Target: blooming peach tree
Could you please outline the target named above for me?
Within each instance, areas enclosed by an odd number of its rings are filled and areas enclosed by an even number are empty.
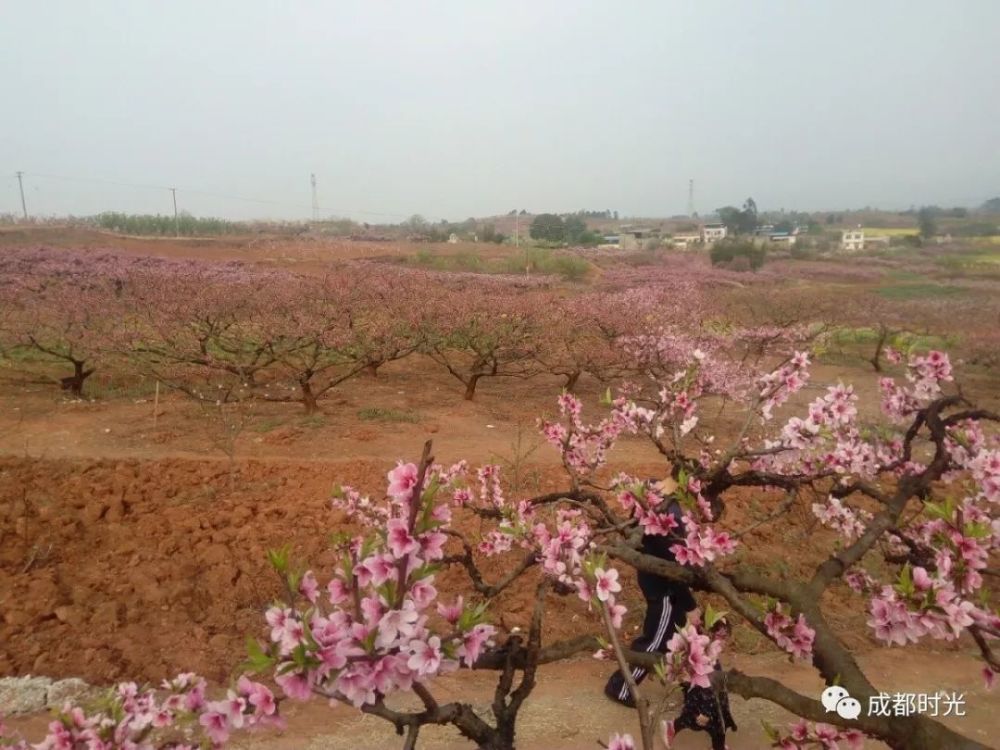
[[[998,416],[970,405],[960,392],[946,392],[954,376],[947,356],[939,352],[908,358],[904,380],[881,379],[882,410],[889,423],[863,420],[859,415],[859,399],[852,386],[832,385],[808,404],[804,415],[778,420],[776,413],[809,379],[809,356],[797,352],[770,374],[736,379],[701,343],[670,335],[666,340],[650,337],[638,343],[659,366],[674,360],[673,375],[665,365],[653,393],[616,399],[610,416],[593,426],[581,423],[579,401],[564,399],[564,424],[545,425],[546,436],[559,447],[575,486],[599,487],[594,477],[615,441],[624,433],[644,433],[670,463],[683,509],[684,536],[673,547],[676,563],[642,555],[624,532],[599,546],[612,558],[723,598],[730,609],[794,659],[810,661],[827,683],[843,685],[864,707],[878,691],[826,620],[821,601],[824,590],[841,582],[866,598],[873,637],[887,645],[908,645],[924,639],[955,640],[964,636],[978,644],[988,685],[1000,669],[994,648],[1000,626],[984,576],[996,576],[989,566],[1000,545],[1000,451],[997,436],[986,429]],[[897,748],[979,747],[926,716],[862,716],[848,721],[825,711],[818,701],[794,692],[770,678],[728,670],[708,675],[720,649],[699,627],[697,616],[671,640],[665,662],[670,680],[723,686],[741,695],[769,699],[814,724],[798,724],[785,733],[773,729],[775,746],[803,748],[842,741],[856,747],[865,734]],[[819,521],[837,533],[841,541],[802,580],[766,575],[735,563],[734,553],[761,525],[781,518],[807,493],[814,499],[809,508]],[[659,512],[664,500],[632,477],[618,475],[607,489],[647,533],[667,533],[675,521]],[[722,527],[728,494],[740,486],[786,493],[766,518],[741,531]],[[727,448],[701,429],[702,403],[714,395],[744,403],[746,416]],[[894,573],[886,580],[875,573],[887,568]],[[674,731],[668,722],[663,735],[669,741]]]
[[[287,601],[273,606],[265,613],[270,635],[265,645],[251,644],[250,668],[270,672],[288,699],[305,700],[318,696],[389,720],[405,738],[404,748],[414,748],[422,725],[450,724],[482,748],[513,749],[517,712],[534,687],[537,665],[572,654],[593,643],[589,638],[541,646],[541,631],[546,595],[554,588],[590,603],[612,634],[621,626],[626,609],[614,597],[621,589],[616,569],[607,567],[606,556],[595,553],[591,531],[582,509],[560,507],[546,514],[546,503],[571,499],[563,494],[513,503],[505,497],[498,467],[488,465],[471,474],[464,462],[447,468],[433,463],[429,442],[419,464],[401,463],[389,473],[385,500],[377,502],[350,487],[340,488],[332,503],[363,529],[361,534],[337,537],[340,562],[323,585],[310,569],[299,573],[284,551],[271,552],[271,562],[286,583]],[[526,645],[516,633],[497,644],[497,630],[486,621],[486,602],[475,604],[462,596],[442,602],[434,578],[443,565],[464,566],[474,592],[486,601],[521,579],[528,569],[539,564],[542,574],[536,585],[536,600]],[[496,724],[490,725],[466,703],[440,704],[432,693],[432,679],[461,668],[495,668],[501,672],[492,707]],[[500,581],[487,585],[476,561],[478,557],[504,554],[516,547],[524,550],[522,560]],[[494,524],[476,544],[452,524],[453,509],[478,515]],[[389,707],[387,699],[409,690],[423,703],[424,710],[410,713]]]
[[[164,682],[159,691],[141,689],[134,683],[120,683],[95,709],[88,711],[68,703],[49,725],[42,742],[31,744],[11,731],[0,720],[0,746],[14,750],[191,750],[207,747],[222,747],[233,731],[281,725],[274,693],[263,684],[241,677],[222,699],[212,701],[207,698],[206,681],[189,672]]]

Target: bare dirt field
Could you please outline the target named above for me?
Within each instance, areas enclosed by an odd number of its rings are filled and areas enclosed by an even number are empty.
[[[98,398],[72,401],[48,387],[0,385],[0,675],[78,676],[101,686],[124,678],[156,681],[180,671],[195,671],[223,684],[243,658],[245,637],[261,633],[262,610],[280,589],[265,560],[265,550],[288,542],[296,556],[320,572],[333,563],[325,538],[345,521],[329,507],[332,486],[349,483],[374,492],[397,459],[416,459],[424,440],[433,438],[438,461],[499,462],[521,492],[543,492],[564,485],[555,452],[541,443],[534,425],[540,416],[552,416],[561,381],[553,377],[483,382],[474,402],[462,401],[460,384],[431,362],[411,359],[345,383],[317,414],[306,417],[289,403],[256,406],[230,457],[222,448],[213,414],[179,395],[162,392],[155,413],[153,383],[123,385],[115,373],[97,373],[89,385]],[[1000,712],[982,684],[972,642],[897,651],[875,647],[858,600],[844,585],[831,589],[831,621],[882,689],[891,692],[959,691],[967,697],[966,716],[944,720],[987,745],[1000,739]],[[600,691],[610,666],[585,656],[544,668],[519,729],[524,750],[593,747],[613,731],[635,730],[634,714],[605,700]],[[0,247],[39,243],[184,258],[236,259],[306,269],[334,260],[413,254],[417,249],[405,243],[361,243],[252,238],[195,241],[121,238],[78,230],[20,234],[4,229]],[[240,739],[236,747],[323,750],[398,747],[389,724],[341,707],[284,704],[288,730]],[[743,563],[796,571],[815,563],[829,538],[803,506],[786,523],[761,527]],[[795,666],[754,632],[737,628],[730,662],[751,673],[783,677],[790,686],[818,696],[822,686],[811,669]],[[758,719],[781,722],[791,718],[769,703],[732,699],[741,731],[729,740],[733,750],[768,747]],[[878,392],[872,368],[831,362],[815,368],[813,382],[797,403],[813,398],[820,385],[851,380],[865,396]],[[575,597],[556,601],[547,617],[548,637],[594,632],[591,616]],[[663,467],[647,444],[625,440],[611,457],[614,469],[658,475]],[[440,698],[471,695],[476,703],[489,704],[493,674],[476,672],[441,679]],[[505,592],[493,606],[493,619],[503,630],[528,624],[530,590]],[[738,528],[762,516],[761,497],[748,494],[725,521]],[[466,747],[453,729],[425,729],[422,747],[441,750]],[[994,408],[1000,399],[992,375],[972,376],[968,389]],[[642,599],[632,584],[626,590],[627,631],[638,625]],[[599,414],[600,383],[583,379],[580,389],[588,410]],[[681,735],[679,748],[707,748],[704,737]],[[458,590],[458,572],[441,574],[442,590]],[[40,716],[13,722],[18,727],[37,728]],[[501,574],[504,561],[494,559],[486,571]]]

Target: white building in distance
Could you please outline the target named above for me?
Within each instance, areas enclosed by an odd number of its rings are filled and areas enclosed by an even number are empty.
[[[727,228],[725,224],[717,223],[713,224],[706,224],[702,229],[702,240],[708,245],[723,239],[727,236]]]
[[[860,228],[844,230],[842,234],[840,246],[842,250],[850,252],[860,251],[864,249],[865,241],[863,229]]]
[[[697,232],[685,232],[675,233],[670,240],[673,246],[681,249],[687,249],[702,242],[702,235],[700,231]]]

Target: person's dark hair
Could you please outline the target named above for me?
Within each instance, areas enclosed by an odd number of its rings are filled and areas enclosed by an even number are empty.
[[[713,495],[707,498],[712,512],[713,520],[719,520],[725,510],[725,506],[718,495]],[[662,480],[656,477],[650,477],[645,480],[646,487],[651,487]],[[671,477],[675,482],[678,480],[679,470],[676,465],[671,468]],[[673,493],[663,498],[667,508],[673,499]],[[664,506],[661,511],[666,509]]]

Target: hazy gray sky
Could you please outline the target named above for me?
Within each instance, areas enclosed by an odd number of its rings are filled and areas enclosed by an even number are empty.
[[[922,204],[975,204],[1000,193],[1000,6],[998,0],[795,0],[648,2],[436,2],[244,0],[89,0],[0,0],[0,213],[21,210],[14,170],[24,170],[29,212],[170,211],[170,192],[38,177],[49,175],[177,187],[182,210],[232,217],[308,217],[310,172],[317,174],[322,212],[379,220],[373,212],[459,219],[520,208],[534,211],[615,208],[624,214],[663,215],[686,211],[688,178],[695,178],[696,208],[703,212],[753,196],[761,208],[811,209]],[[277,202],[253,203],[192,193],[189,189]]]

